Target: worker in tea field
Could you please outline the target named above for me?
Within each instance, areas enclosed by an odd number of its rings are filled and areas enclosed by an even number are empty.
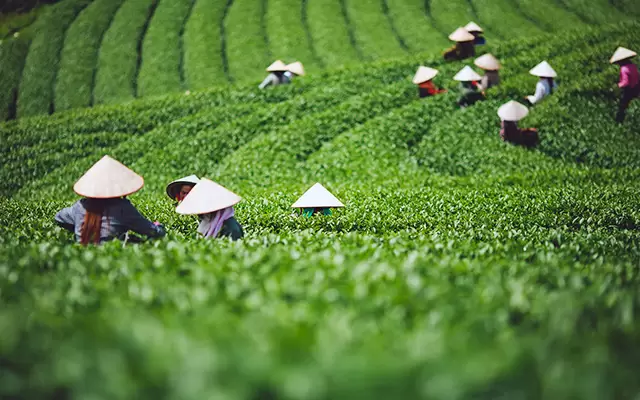
[[[298,61],[296,61],[296,62],[288,64],[286,66],[287,71],[285,73],[289,78],[291,81],[295,77],[301,76],[305,75],[305,72],[304,67],[302,63]]]
[[[521,129],[517,126],[517,122],[527,116],[529,111],[525,106],[515,101],[510,101],[498,108],[498,114],[502,120],[501,125],[500,137],[504,141],[527,147],[535,147],[539,141],[538,131],[535,128]]]
[[[500,81],[499,74],[499,70],[501,67],[499,60],[495,58],[492,54],[485,54],[485,55],[478,57],[474,62],[475,65],[484,70],[484,74],[481,79],[478,85],[478,89],[484,92],[485,91],[490,88],[499,85]]]
[[[479,25],[474,22],[469,22],[464,28],[475,37],[473,42],[474,46],[486,44],[486,40],[483,35],[483,30]]]
[[[176,180],[170,183],[166,188],[166,192],[169,197],[177,202],[176,205],[182,202],[190,192],[193,188],[199,181],[199,178],[195,175],[192,175]]]
[[[235,212],[233,206],[242,201],[239,196],[218,184],[208,179],[202,178],[194,187],[186,198],[177,206],[176,210],[179,214],[188,215],[199,215],[200,221],[197,232],[207,238],[229,237],[234,241],[243,237],[244,233],[242,227],[235,218]]]
[[[143,217],[126,197],[140,190],[143,186],[143,178],[122,164],[108,156],[104,156],[85,173],[74,185],[74,191],[85,198],[78,201],[70,207],[64,208],[56,214],[55,221],[58,225],[74,233],[77,241],[84,245],[101,243],[115,239],[128,239],[128,230],[152,238],[164,237],[165,233],[163,226],[157,222],[152,222]]]
[[[630,60],[637,55],[637,53],[626,48],[619,47],[610,60],[610,63],[620,65],[620,79],[618,85],[621,90],[621,97],[617,114],[616,115],[616,121],[621,124],[625,118],[626,110],[633,99],[640,97],[640,77],[637,66]]]
[[[474,43],[475,37],[464,28],[460,27],[449,36],[449,39],[455,42],[454,46],[446,50],[443,54],[445,61],[461,60],[475,56],[475,52]]]
[[[259,86],[260,89],[263,89],[270,85],[274,86],[284,84],[289,84],[291,81],[291,74],[288,70],[286,65],[280,60],[277,60],[271,64],[266,70],[269,74],[263,81]]]
[[[420,98],[432,96],[442,93],[446,92],[446,90],[437,88],[433,82],[433,78],[438,74],[438,70],[420,65],[412,81],[414,84],[418,85],[418,93]]]
[[[344,207],[343,203],[339,200],[322,185],[320,183],[316,183],[301,196],[291,207],[294,208],[299,209],[302,215],[306,217],[310,217],[317,214],[327,215],[331,215],[331,208],[339,208]]]
[[[468,66],[466,66],[454,76],[454,80],[460,81],[460,95],[457,104],[463,108],[472,105],[479,101],[484,100],[485,96],[477,89],[477,82],[481,80],[481,76]]]
[[[557,88],[557,84],[554,80],[557,74],[547,61],[543,61],[531,70],[529,73],[540,78],[536,85],[536,89],[534,95],[526,96],[527,101],[532,105],[537,104],[546,97],[554,93]]]

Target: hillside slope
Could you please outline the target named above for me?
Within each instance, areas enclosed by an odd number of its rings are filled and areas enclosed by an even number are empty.
[[[640,187],[640,104],[634,103],[623,126],[612,122],[617,100],[617,68],[607,62],[616,45],[640,48],[640,24],[628,23],[526,38],[487,46],[504,64],[501,87],[489,91],[489,99],[463,111],[455,108],[455,84],[450,78],[464,63],[443,64],[439,57],[416,55],[311,75],[286,86],[258,92],[252,85],[227,87],[21,119],[0,125],[0,155],[3,161],[0,179],[0,359],[0,395],[25,397],[239,399],[431,398],[435,399],[552,398],[611,399],[632,398],[639,393],[640,298],[638,294],[640,254],[640,212],[636,204]],[[145,176],[145,188],[130,199],[148,217],[166,224],[169,237],[151,244],[81,248],[52,223],[53,213],[77,199],[70,187],[83,172],[106,152]],[[203,241],[195,236],[196,219],[177,215],[163,188],[170,180],[192,173],[212,178],[245,198],[235,209],[247,235],[241,242]],[[528,150],[500,142],[497,106],[530,93],[536,81],[527,71],[544,58],[559,72],[560,90],[533,110],[521,125],[539,127],[542,141],[536,150]],[[321,181],[347,205],[332,216],[307,219],[290,217],[292,202],[314,182]],[[436,81],[451,91],[435,98],[418,99],[410,78],[420,63],[441,69]]]
[[[286,61],[301,60],[309,73],[319,73],[322,69],[443,49],[448,43],[446,36],[456,28],[473,20],[486,27],[489,42],[518,36],[524,38],[544,32],[560,32],[564,29],[637,19],[640,11],[635,1],[579,0],[389,0],[371,1],[337,0],[63,0],[41,10],[37,21],[17,38],[5,37],[0,45],[0,119],[43,114],[79,107],[124,102],[138,97],[205,88],[227,83],[257,83],[264,74],[264,68],[278,57]]]

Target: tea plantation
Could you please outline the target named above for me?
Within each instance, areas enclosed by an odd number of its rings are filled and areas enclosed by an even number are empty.
[[[45,111],[45,115],[13,120],[0,125],[0,398],[161,399],[622,399],[640,396],[640,208],[640,100],[632,104],[624,124],[615,124],[618,68],[607,63],[617,45],[640,49],[640,26],[636,1],[522,0],[425,2],[409,0],[380,2],[313,0],[242,1],[65,0],[40,12],[35,24],[48,24],[0,45],[3,88],[18,84],[18,110]],[[129,198],[143,214],[166,225],[168,237],[151,243],[81,247],[52,222],[55,212],[77,200],[71,185],[105,153],[114,157],[145,177],[145,188]],[[235,212],[247,235],[242,241],[204,241],[196,235],[197,218],[178,215],[163,189],[169,181],[193,173],[212,179],[244,197]],[[462,110],[457,108],[454,75],[465,63],[444,63],[437,52],[447,44],[444,34],[471,18],[487,23],[487,49],[503,62],[502,85],[487,92],[488,100]],[[527,71],[546,58],[558,73],[559,91],[534,108],[520,124],[539,128],[541,144],[531,151],[500,141],[498,106],[532,93],[536,80]],[[321,182],[347,205],[330,216],[294,218],[290,206],[314,182]],[[302,59],[310,74],[289,84],[258,92],[255,85],[272,57]],[[420,63],[440,69],[436,83],[450,90],[445,94],[420,100],[410,79]],[[86,105],[116,102],[144,95],[150,97],[118,104]],[[630,21],[607,24],[622,16]]]

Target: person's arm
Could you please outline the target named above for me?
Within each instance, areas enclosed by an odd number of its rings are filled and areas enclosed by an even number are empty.
[[[623,66],[620,70],[620,80],[618,86],[621,88],[628,86],[629,86],[630,80],[629,73],[628,69]]]
[[[531,104],[535,104],[539,102],[545,95],[546,90],[545,89],[544,85],[542,82],[538,82],[536,86],[536,90],[534,95],[532,96],[528,96],[528,98],[531,103]]]
[[[56,215],[54,219],[57,225],[63,228],[72,232],[75,232],[75,224],[73,218],[73,207],[69,207],[61,209]]]
[[[142,216],[138,210],[127,200],[124,200],[123,205],[121,219],[122,224],[132,231],[139,234],[152,238],[159,238],[165,236],[165,231],[163,226],[159,223],[150,221]]]
[[[263,89],[273,83],[273,74],[270,73],[263,81],[259,86],[259,89]]]

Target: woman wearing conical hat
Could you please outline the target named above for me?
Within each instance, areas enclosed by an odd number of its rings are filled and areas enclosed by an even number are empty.
[[[269,74],[263,81],[259,86],[260,89],[263,89],[270,85],[274,86],[284,84],[289,84],[291,80],[291,75],[286,73],[288,72],[287,65],[280,60],[277,60],[270,65],[266,70]]]
[[[474,36],[474,40],[473,44],[477,46],[478,45],[482,45],[486,44],[486,40],[483,35],[484,31],[483,30],[479,25],[474,22],[469,22],[464,28],[470,33]]]
[[[455,42],[454,46],[446,50],[443,54],[445,61],[461,60],[475,56],[475,52],[474,43],[475,37],[464,28],[460,27],[449,36],[449,39]]]
[[[447,91],[442,89],[437,88],[433,82],[433,80],[438,73],[439,72],[435,69],[423,66],[419,66],[419,67],[412,81],[414,84],[418,85],[418,93],[420,98],[432,96],[443,93]]]
[[[74,191],[85,198],[78,201],[70,207],[64,208],[56,214],[55,221],[58,225],[74,233],[77,241],[84,245],[92,243],[97,244],[117,238],[123,239],[129,230],[153,239],[166,235],[162,225],[157,222],[152,222],[143,217],[126,197],[136,192],[142,188],[144,183],[143,178],[122,164],[108,156],[104,156],[85,173],[74,185]]]
[[[517,124],[517,122],[527,116],[529,111],[528,111],[527,107],[515,101],[510,101],[498,108],[498,114],[501,119],[501,127],[500,136],[503,141],[527,147],[535,147],[539,141],[538,131],[534,128],[520,129]]]
[[[288,74],[291,78],[299,76],[304,76],[305,72],[304,67],[302,63],[298,61],[285,65],[287,70],[285,74]]]
[[[531,70],[529,73],[540,78],[536,85],[536,89],[534,95],[526,96],[527,101],[532,105],[539,103],[542,100],[549,95],[553,94],[557,87],[557,85],[554,80],[557,74],[547,61],[543,61]]]
[[[242,227],[235,218],[235,211],[233,206],[242,201],[239,196],[218,184],[208,179],[202,178],[194,187],[189,194],[176,208],[177,213],[185,215],[197,215],[201,218],[197,231],[206,238],[229,237],[234,241],[243,237],[244,233]]]
[[[478,57],[474,62],[475,65],[484,70],[484,74],[478,86],[478,90],[484,91],[491,87],[499,85],[500,81],[499,72],[498,72],[501,67],[500,62],[491,54],[485,54],[485,55]]]
[[[193,188],[199,181],[199,178],[195,175],[191,175],[174,181],[169,184],[166,189],[166,193],[171,199],[176,201],[178,203],[176,205],[183,201]]]
[[[344,207],[343,203],[341,202],[322,185],[320,183],[316,183],[301,196],[292,206],[292,208],[298,208],[303,216],[310,217],[317,214],[327,215],[331,215],[331,208],[339,208]]]
[[[616,121],[620,123],[624,122],[626,110],[630,103],[635,98],[640,97],[640,79],[638,67],[630,60],[637,55],[637,53],[627,48],[619,47],[610,60],[610,64],[616,64],[620,66],[620,78],[618,86],[621,90],[621,97],[617,114],[616,115]]]
[[[464,108],[465,107],[475,104],[475,102],[480,101],[485,99],[485,97],[477,88],[477,82],[481,80],[481,76],[474,71],[471,67],[466,66],[454,76],[454,79],[460,82],[460,96],[458,99],[458,105]]]

